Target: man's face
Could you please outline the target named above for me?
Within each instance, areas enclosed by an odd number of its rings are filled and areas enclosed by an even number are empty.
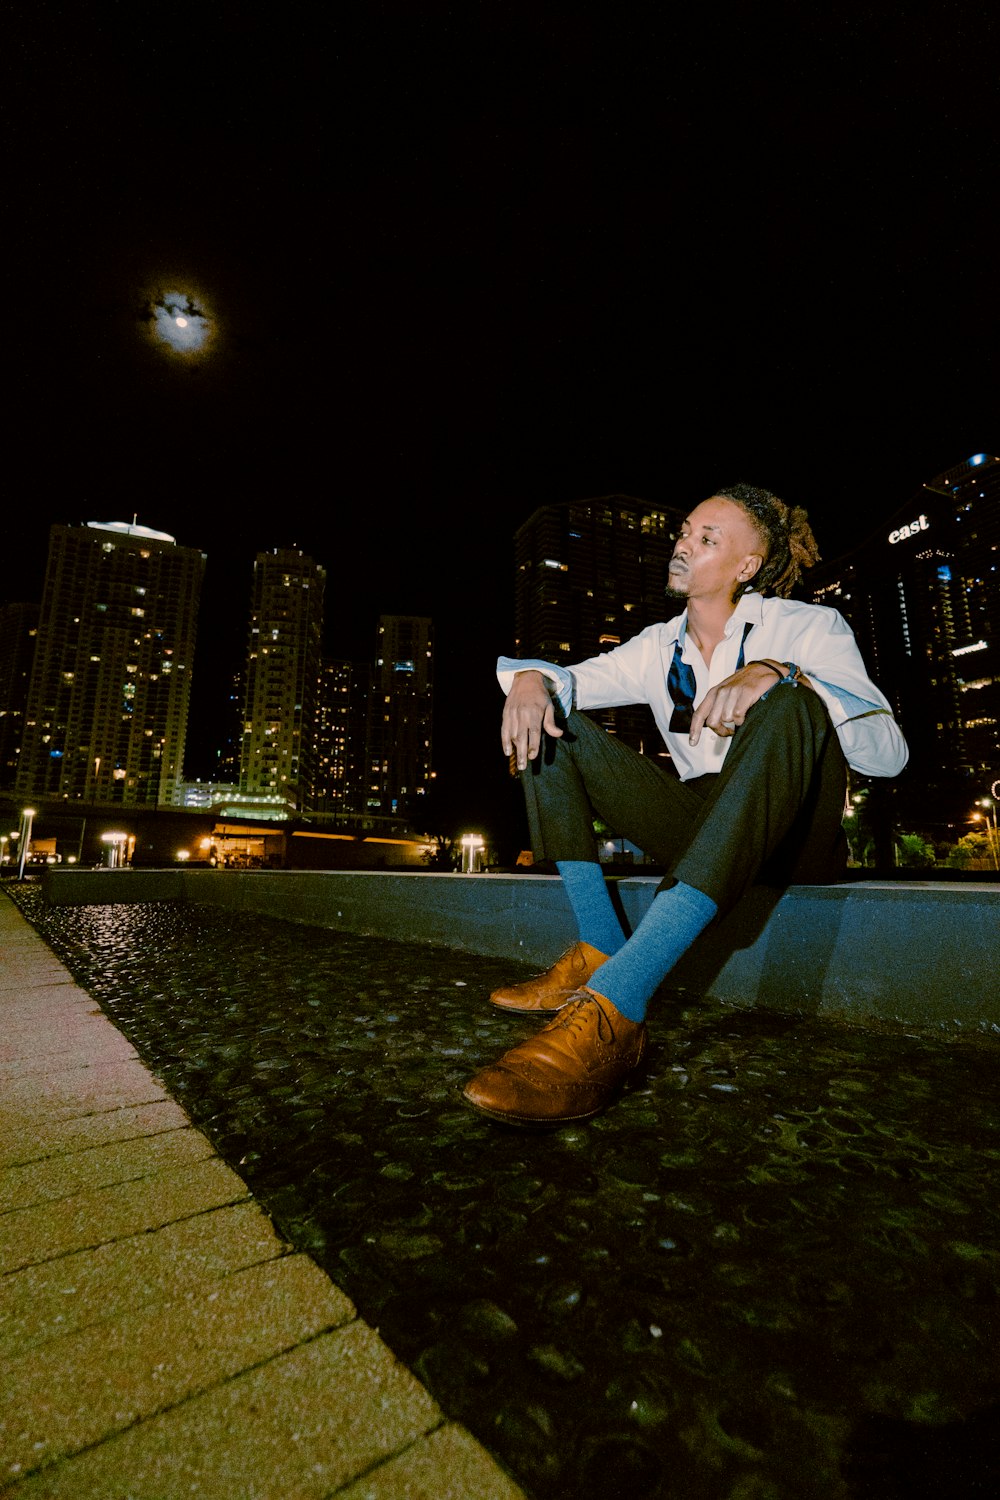
[[[691,600],[719,600],[731,603],[739,587],[753,577],[763,563],[763,550],[759,538],[744,510],[733,502],[721,497],[712,497],[699,504],[687,518],[676,541],[668,571],[668,593]]]

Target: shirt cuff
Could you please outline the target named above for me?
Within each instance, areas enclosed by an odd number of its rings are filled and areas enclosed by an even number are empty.
[[[870,714],[874,711],[885,712],[883,705],[859,697],[843,689],[827,683],[814,676],[807,674],[809,678],[839,709],[843,716],[842,722],[847,722]]]
[[[574,692],[574,678],[569,670],[556,664],[536,659],[518,659],[500,656],[497,662],[497,673],[499,682],[505,693],[509,692],[515,673],[537,669],[552,685],[548,690],[558,703],[564,717],[572,711]]]

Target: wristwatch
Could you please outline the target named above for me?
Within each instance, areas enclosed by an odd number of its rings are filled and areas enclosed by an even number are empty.
[[[799,667],[793,662],[777,665],[769,660],[762,660],[761,664],[767,666],[776,673],[777,681],[762,695],[762,700],[768,696],[775,686],[786,684],[798,687]],[[784,675],[781,674],[784,668]]]

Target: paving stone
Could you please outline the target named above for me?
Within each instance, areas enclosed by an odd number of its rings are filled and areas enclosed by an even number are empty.
[[[0,996],[0,1079],[15,1079],[23,1074],[43,1070],[48,1073],[136,1058],[135,1050],[84,993],[72,984],[56,989],[50,987],[35,992],[35,999],[14,1001]]]
[[[436,1430],[397,1456],[338,1492],[337,1500],[524,1500],[524,1493],[467,1431],[453,1423]]]
[[[222,1277],[210,1291],[196,1285],[172,1302],[131,1312],[122,1318],[70,1334],[9,1362],[0,1396],[0,1452],[4,1457],[3,1479],[84,1448],[144,1417],[173,1405],[354,1317],[354,1307],[307,1257],[293,1254]]]
[[[29,1049],[14,1041],[8,1042],[2,1050],[8,1055],[0,1063],[0,1087],[5,1087],[8,1081],[24,1078],[37,1074],[46,1075],[54,1069],[62,1071],[77,1068],[89,1068],[101,1064],[135,1060],[137,1056],[134,1048],[122,1037],[108,1038],[99,1027],[91,1027],[88,1034],[80,1034],[78,1038],[52,1037],[48,1052],[34,1045]]]
[[[45,1116],[56,1119],[131,1104],[141,1104],[166,1096],[162,1085],[140,1061],[125,1060],[56,1070],[39,1076],[35,1073],[21,1078],[6,1081],[4,1085],[4,1106],[13,1110],[33,1106]]]
[[[26,1267],[0,1279],[0,1363],[49,1341],[93,1324],[117,1320],[147,1304],[166,1301],[199,1285],[208,1290],[222,1276],[285,1254],[288,1249],[256,1202],[246,1201],[187,1218],[151,1231]]]
[[[189,1127],[124,1142],[99,1146],[25,1165],[0,1170],[0,1213],[56,1201],[83,1192],[146,1177],[153,1173],[185,1166],[214,1155],[213,1148],[202,1134]]]
[[[382,1458],[401,1449],[438,1425],[441,1413],[426,1392],[366,1325],[355,1321],[339,1331],[322,1336],[132,1429],[69,1461],[47,1469],[1,1494],[8,1500],[193,1500],[321,1500]]]
[[[41,1042],[47,1032],[53,1028],[53,1017],[57,1026],[72,1025],[86,1018],[105,1019],[101,1010],[84,991],[74,984],[66,970],[60,966],[56,972],[61,976],[58,982],[41,985],[27,992],[21,989],[5,991],[0,985],[0,1014],[3,1018],[5,1033],[12,1030],[34,1031]]]
[[[175,1101],[164,1097],[138,1106],[113,1107],[97,1112],[57,1119],[41,1118],[25,1103],[21,1112],[14,1113],[0,1106],[0,1168],[44,1159],[56,1155],[175,1129],[190,1123],[186,1114]]]
[[[12,948],[4,943],[4,961],[2,977],[0,981],[0,994],[30,995],[33,991],[72,986],[72,979],[63,966],[58,963],[44,945],[28,945]]]
[[[76,1194],[53,1203],[8,1212],[0,1218],[0,1267],[5,1272],[161,1226],[181,1218],[246,1198],[249,1192],[242,1180],[218,1158],[211,1158],[180,1169],[159,1172],[136,1181]]]

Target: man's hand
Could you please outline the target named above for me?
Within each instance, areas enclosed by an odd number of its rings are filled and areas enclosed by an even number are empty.
[[[501,733],[503,753],[511,761],[516,761],[517,771],[525,770],[527,762],[537,757],[544,733],[556,738],[561,737],[564,732],[556,724],[554,703],[549,694],[543,674],[534,669],[516,674],[506,700],[502,718]]]
[[[760,661],[751,662],[711,689],[693,713],[689,741],[692,746],[698,744],[702,730],[706,726],[721,737],[730,738],[743,723],[749,708],[780,680],[775,670],[780,666],[782,678],[785,673],[785,665],[777,662],[772,666]],[[797,680],[804,686],[810,685],[801,674]]]

